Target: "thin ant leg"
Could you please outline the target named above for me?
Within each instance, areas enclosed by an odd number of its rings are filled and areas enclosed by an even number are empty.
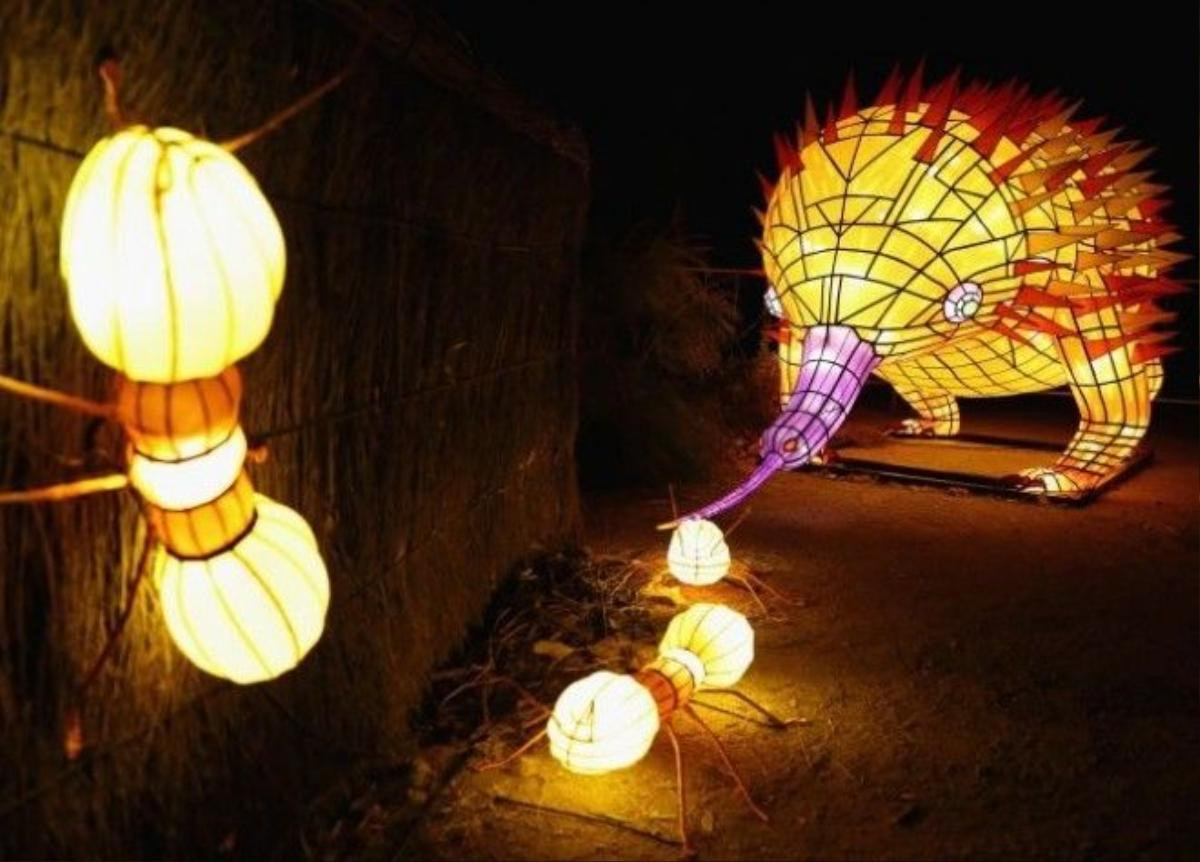
[[[748,808],[763,822],[769,822],[769,817],[753,800],[740,773],[734,764],[723,744],[712,730],[689,705],[684,707],[683,711],[699,725],[707,736],[713,743],[719,755],[729,772],[739,792]]]
[[[806,725],[807,721],[803,719],[782,719],[742,692],[734,689],[716,688],[704,688],[704,694],[722,694],[734,697],[749,706],[765,718],[769,726],[778,729],[784,729],[789,727]]]
[[[734,574],[729,577],[730,582],[738,585],[746,590],[758,607],[765,618],[771,618],[770,611],[759,595],[757,590],[751,582],[748,577],[740,574]]]
[[[529,750],[546,736],[547,730],[544,728],[528,740],[512,753],[502,759],[481,764],[472,767],[474,771],[479,772],[489,771],[495,769],[500,768],[517,759]]]
[[[793,598],[773,587],[762,578],[748,569],[743,572],[739,571],[730,574],[729,581],[747,591],[765,616],[769,618],[771,615],[758,592],[759,587],[773,599],[783,604],[794,607],[805,607],[805,600]]]
[[[682,843],[682,853],[685,858],[693,858],[696,854],[695,848],[691,845],[686,825],[686,801],[685,778],[681,748],[676,733],[670,723],[664,723],[663,728],[667,734],[673,748],[676,772],[677,798],[677,811],[678,827]]]

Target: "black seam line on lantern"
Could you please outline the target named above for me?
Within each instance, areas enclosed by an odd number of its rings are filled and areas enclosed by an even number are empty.
[[[236,313],[234,306],[234,298],[222,257],[216,250],[217,243],[201,196],[196,186],[195,178],[197,161],[194,157],[188,162],[187,183],[206,238],[213,264],[218,272],[225,304],[227,340],[225,346],[223,367],[227,368],[234,363],[233,355],[237,332]]]
[[[164,397],[164,404],[167,436],[175,457],[171,460],[177,461],[181,460],[181,454],[176,443],[176,438],[174,424],[172,420],[173,412],[172,407],[176,390],[175,386],[169,385],[165,388]]]
[[[740,648],[740,644],[725,652],[721,653],[714,657],[709,661],[704,663],[706,668],[711,667],[716,671],[720,668],[721,663],[736,653]],[[737,625],[737,620],[731,618],[726,626],[713,635],[713,641],[722,636],[732,628]],[[712,639],[703,647],[706,651],[711,644]]]
[[[134,446],[134,451],[141,457],[147,460],[161,464],[182,465],[207,456],[233,438],[241,424],[236,422],[233,427],[225,437],[200,453],[183,458],[161,458],[145,452]],[[168,384],[169,387],[182,384]],[[171,437],[169,430],[167,437]]]
[[[729,617],[728,622],[712,635],[699,650],[688,650],[699,656],[703,653],[732,627],[737,625],[737,618]],[[706,667],[710,664],[716,666],[736,650],[732,650],[714,657],[712,661],[705,663]],[[698,631],[699,627],[719,605],[707,610],[693,631],[693,635]]]
[[[292,517],[285,517],[271,518],[270,522],[272,526],[276,527],[280,530],[288,533],[300,540],[305,546],[315,551],[317,547],[316,539],[311,529],[299,514],[291,510],[287,510]],[[287,509],[281,504],[275,503],[276,508]],[[301,524],[296,524],[297,519]]]
[[[227,600],[218,580],[210,575],[208,582],[221,607],[233,628],[246,648],[266,673],[273,676],[275,672],[262,655],[238,618],[234,613]]]
[[[155,162],[153,178],[154,192],[154,229],[158,239],[158,244],[162,265],[162,273],[170,325],[170,376],[172,380],[178,376],[180,331],[181,322],[176,303],[174,280],[172,276],[170,246],[163,223],[163,194],[173,186],[173,175],[170,184],[164,189],[160,182],[160,175],[165,165],[170,176],[172,174],[169,156],[172,144],[162,145]]]
[[[143,388],[143,384],[135,381],[130,381],[134,389],[135,420],[139,430],[144,427],[143,412],[143,400],[141,396]],[[134,451],[144,455],[137,448],[134,444]]]
[[[205,431],[205,441],[209,441],[209,436],[214,425],[208,399],[205,394],[200,380],[194,380],[191,384],[200,407]],[[173,423],[168,423],[172,425],[171,436],[173,445],[176,438],[173,429]],[[221,444],[217,443],[209,446],[206,451],[210,451]],[[227,441],[232,434],[233,428],[226,436]],[[168,413],[168,418],[173,414]]]
[[[220,503],[222,499],[232,498],[235,502],[240,504],[242,498],[236,486],[230,490],[219,496],[210,502],[209,510],[218,522],[222,535],[227,535],[230,531],[224,509]],[[239,516],[244,524],[252,529],[253,525],[246,524],[249,514],[256,514],[256,509],[249,513],[243,512],[239,506]],[[253,493],[250,483],[243,467],[234,483],[239,483],[244,476]],[[187,516],[189,523],[193,523],[200,518],[199,512],[192,512]],[[231,550],[242,539],[236,539],[230,547]],[[249,535],[246,531],[243,535]]]
[[[192,555],[174,552],[168,546],[167,550],[170,555],[178,560],[187,561],[206,562],[230,550],[234,547],[254,529],[258,519],[258,513],[256,509],[244,528],[235,536],[217,549],[202,555]]]
[[[269,284],[275,281],[275,273],[266,250],[269,243],[264,241],[255,227],[254,219],[248,216],[237,199],[237,195],[230,195],[228,201],[229,210],[236,215],[237,221],[242,224],[245,235],[249,238],[253,253],[261,266],[265,281]],[[273,320],[275,303],[274,290],[268,286],[265,290],[266,318],[268,322]],[[265,195],[251,175],[250,179],[269,210],[271,209]],[[280,273],[281,278],[285,273]]]
[[[204,643],[197,634],[186,608],[187,604],[184,594],[184,581],[183,577],[176,577],[177,586],[176,597],[177,612],[184,623],[193,644],[203,656],[206,664],[205,671],[214,672],[218,669],[218,665]],[[206,575],[212,577],[207,561],[205,561]],[[175,561],[168,561],[169,566]]]
[[[186,527],[187,533],[192,543],[191,547],[198,549],[205,547],[202,538],[201,531],[199,527],[199,515],[195,512],[190,510],[183,514],[183,521]],[[217,520],[221,528],[221,535],[227,535],[227,531],[223,520],[218,514]],[[219,514],[219,506],[215,505],[215,500],[206,505],[211,505],[214,510]]]
[[[110,305],[111,323],[114,341],[113,346],[116,353],[118,365],[124,370],[126,363],[124,344],[124,336],[120,318],[121,297],[125,280],[120,273],[110,271],[109,276],[114,279],[116,286]],[[114,187],[118,189],[122,186],[131,161],[138,148],[138,142],[134,142],[121,154],[116,177],[114,177]],[[124,208],[120,206],[121,196],[117,194],[113,196],[111,218],[112,229],[110,239],[111,247],[115,250],[121,248],[116,240],[120,233],[121,215]],[[118,256],[114,253],[110,259],[116,261]]]
[[[247,559],[239,549],[235,548],[229,552],[241,562],[247,571],[264,592],[275,609],[289,635],[293,646],[294,658],[297,662],[304,653],[300,640],[293,626],[290,618],[280,598],[271,587],[269,583],[258,574],[252,560]]]
[[[581,737],[569,732],[552,716],[567,741],[566,754],[568,761],[580,765],[589,765],[605,761],[605,754],[597,752],[589,754],[584,750],[580,750],[583,746],[594,745],[602,741],[595,736],[596,727],[595,714],[595,701],[609,684],[605,683],[595,694],[582,714],[572,714],[577,729],[587,719],[588,737]],[[619,727],[616,732],[602,739],[608,741],[613,740],[624,742],[634,728],[650,715],[658,716],[658,702],[651,698],[651,710],[633,716]],[[621,706],[626,705],[633,696],[622,702]]]
[[[265,547],[270,549],[280,557],[288,562],[299,575],[299,580],[303,582],[312,594],[314,599],[319,603],[321,602],[321,592],[309,578],[306,572],[306,568],[287,548],[282,546],[269,537],[270,527],[281,526],[278,521],[267,518],[263,520],[263,528],[255,535],[255,539]]]

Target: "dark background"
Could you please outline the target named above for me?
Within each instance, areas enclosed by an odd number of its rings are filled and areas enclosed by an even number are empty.
[[[708,247],[712,266],[757,267],[752,212],[763,198],[754,172],[773,173],[772,133],[790,130],[802,114],[805,91],[811,92],[821,114],[826,103],[840,98],[847,74],[854,72],[863,101],[872,99],[895,62],[908,70],[924,57],[929,81],[962,66],[964,77],[1000,82],[1014,77],[1041,91],[1057,89],[1068,98],[1083,100],[1078,117],[1104,116],[1127,137],[1157,146],[1147,166],[1174,189],[1175,206],[1168,212],[1186,239],[1176,248],[1192,253],[1197,239],[1198,9],[1186,3],[1176,8],[1130,6],[1121,11],[1090,4],[951,5],[904,3],[874,10],[865,4],[702,3],[482,3],[471,0],[438,0],[430,5],[462,36],[477,59],[587,134],[593,157],[592,235],[613,236],[640,222],[665,222],[678,213],[687,232]],[[1166,302],[1180,313],[1178,342],[1184,352],[1168,359],[1167,393],[1194,396],[1198,373],[1195,293]],[[1189,260],[1174,273],[1195,287],[1196,263]]]

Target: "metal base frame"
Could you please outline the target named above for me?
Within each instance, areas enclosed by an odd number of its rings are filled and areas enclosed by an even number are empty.
[[[800,471],[832,477],[862,475],[884,482],[942,488],[1033,503],[1046,503],[1079,508],[1092,503],[1110,489],[1147,466],[1153,459],[1153,450],[1143,442],[1120,469],[1093,488],[1072,494],[1033,494],[1022,490],[1007,477],[900,465],[837,454],[832,462],[824,465],[803,467]],[[1046,442],[979,434],[960,434],[951,438],[893,437],[896,441],[921,446],[935,446],[944,439],[996,447],[1042,451],[1061,452],[1061,445]]]

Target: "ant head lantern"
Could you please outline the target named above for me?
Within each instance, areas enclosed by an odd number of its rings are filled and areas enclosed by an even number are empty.
[[[685,520],[673,532],[667,555],[668,568],[673,576],[683,583],[694,586],[706,586],[718,582],[726,576],[731,564],[730,550],[719,527],[711,521],[699,519]]]
[[[599,671],[568,686],[559,697],[547,726],[551,754],[568,770],[581,774],[600,774],[628,767],[641,759],[649,749],[660,727],[658,706],[650,692],[631,676]]]
[[[281,229],[271,208],[251,175],[230,151],[177,129],[131,126],[105,138],[92,148],[76,173],[66,200],[61,233],[61,269],[68,288],[72,316],[88,348],[101,362],[140,382],[169,383],[215,376],[256,349],[267,334],[284,280],[285,250]]]

